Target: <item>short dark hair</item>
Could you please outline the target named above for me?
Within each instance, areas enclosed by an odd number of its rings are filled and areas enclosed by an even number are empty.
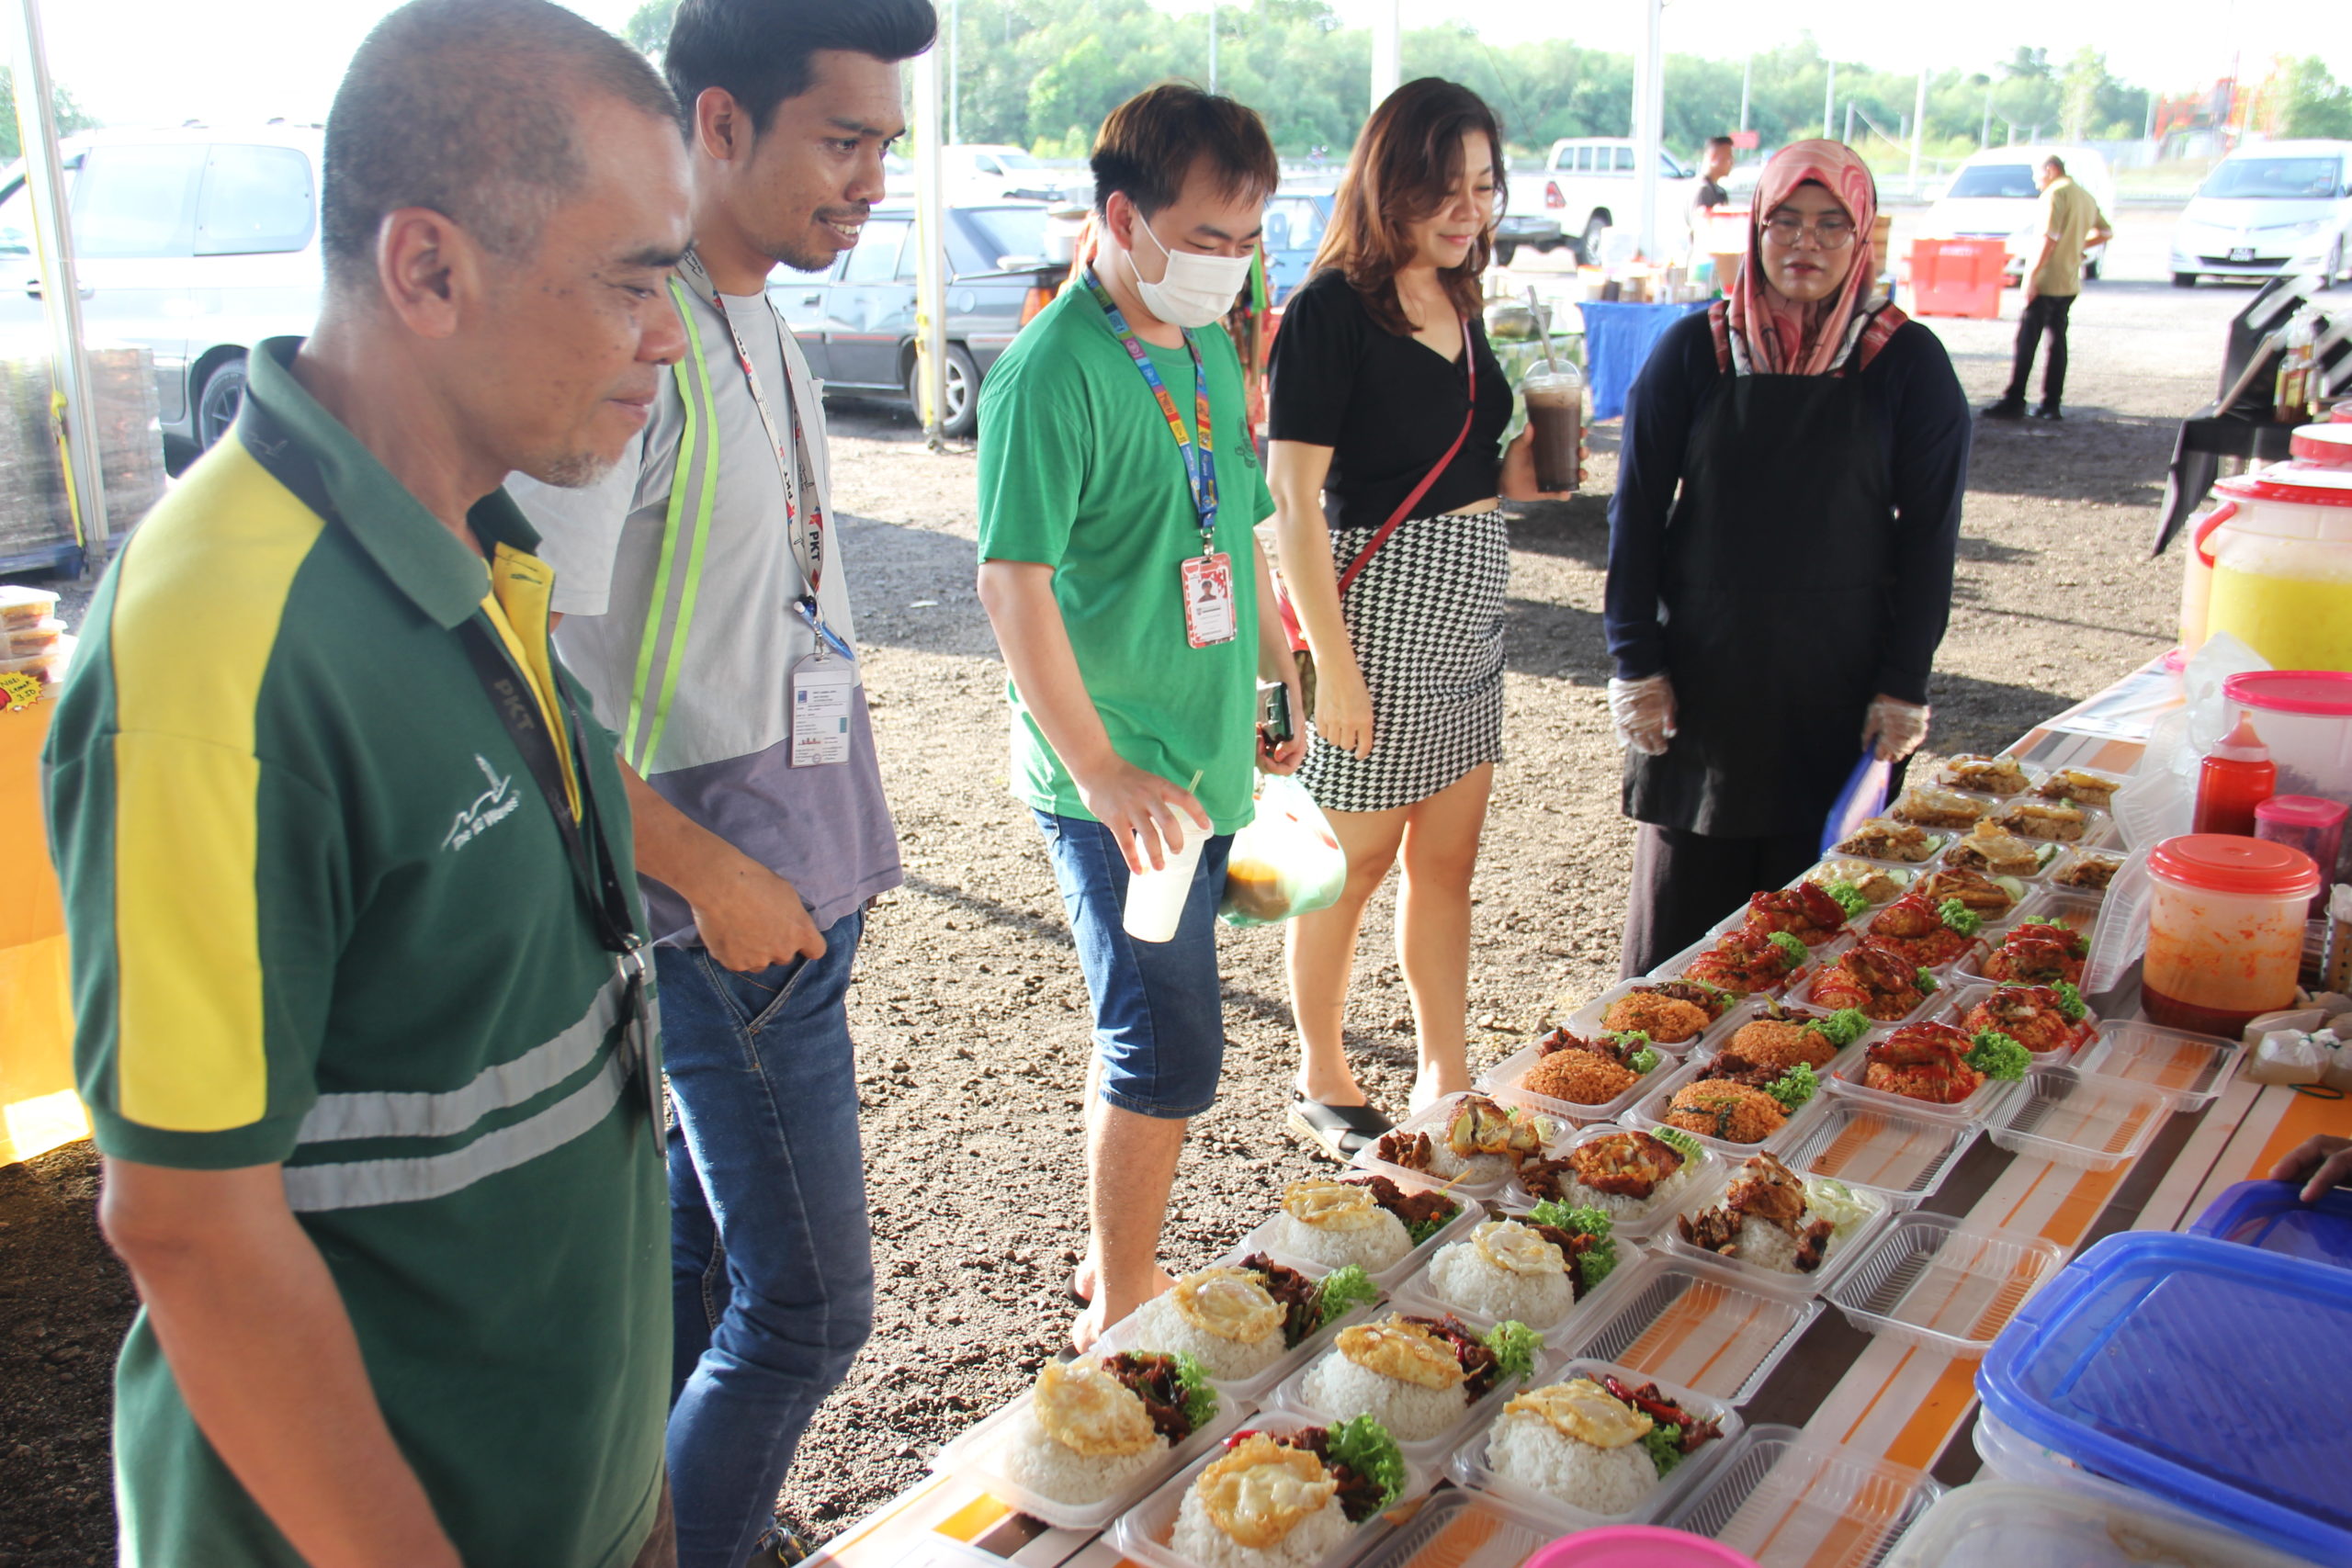
[[[2043,166],[2061,175],[2066,174],[2066,166],[2062,157],[2053,154],[2045,158]]]
[[[411,0],[379,22],[357,49],[333,100],[324,134],[322,242],[330,287],[354,287],[373,275],[376,240],[385,216],[402,208],[425,208],[444,214],[497,255],[527,256],[552,209],[583,184],[589,168],[576,143],[575,99],[583,94],[606,94],[657,119],[673,120],[676,105],[656,72],[621,39],[550,0]]]
[[[1736,149],[1736,143],[1731,136],[1724,134],[1718,134],[1708,139],[1707,147],[1711,149],[1719,147],[1726,149]]]
[[[778,105],[808,91],[814,79],[811,57],[820,51],[843,51],[894,63],[931,49],[938,31],[937,13],[929,0],[681,0],[663,54],[663,69],[689,127],[699,95],[709,87],[722,88],[751,115],[754,134],[764,134]]]
[[[1124,194],[1148,218],[1175,204],[1193,166],[1205,163],[1222,195],[1270,195],[1280,183],[1280,163],[1259,114],[1232,98],[1212,95],[1189,83],[1170,82],[1147,89],[1113,110],[1097,134],[1091,158],[1098,210],[1106,214],[1110,194]]]

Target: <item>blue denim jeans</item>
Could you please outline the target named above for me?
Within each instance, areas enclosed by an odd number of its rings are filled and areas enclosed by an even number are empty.
[[[1232,835],[1220,835],[1204,841],[1176,936],[1170,942],[1140,942],[1127,935],[1122,923],[1129,871],[1113,834],[1096,820],[1035,812],[1046,839],[1093,1006],[1095,1043],[1102,1066],[1100,1094],[1107,1104],[1144,1116],[1182,1120],[1204,1112],[1214,1103],[1225,1042],[1216,940],[1216,909],[1222,897]]]
[[[765,1528],[801,1435],[820,1403],[843,1378],[872,1327],[874,1280],[858,1125],[858,1102],[844,1000],[863,926],[863,913],[844,917],[826,931],[826,955],[746,975],[722,969],[702,947],[658,949],[665,1067],[678,1116],[671,1139],[675,1393],[666,1440],[682,1568],[741,1568]]]

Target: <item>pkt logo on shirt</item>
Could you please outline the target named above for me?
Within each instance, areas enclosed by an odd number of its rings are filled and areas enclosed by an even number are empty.
[[[512,776],[499,774],[479,752],[474,758],[490,787],[476,797],[468,807],[457,813],[442,847],[453,851],[460,850],[492,827],[511,816],[520,804],[520,795],[512,791]]]

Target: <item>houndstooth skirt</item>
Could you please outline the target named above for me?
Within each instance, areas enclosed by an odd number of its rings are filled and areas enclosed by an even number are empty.
[[[1391,535],[1341,599],[1353,653],[1366,681],[1373,708],[1374,742],[1371,757],[1361,760],[1315,735],[1299,776],[1326,810],[1369,812],[1398,808],[1435,795],[1481,765],[1501,760],[1505,612],[1510,567],[1507,525],[1500,510],[1408,520]],[[1343,572],[1377,530],[1349,527],[1331,536],[1335,572]]]

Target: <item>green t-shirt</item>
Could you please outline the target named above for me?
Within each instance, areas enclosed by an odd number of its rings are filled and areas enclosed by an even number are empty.
[[[599,942],[553,817],[455,631],[470,620],[518,650],[532,687],[560,678],[545,662],[547,573],[519,512],[499,492],[472,509],[476,536],[499,547],[499,579],[440,524],[284,368],[296,340],[280,339],[253,355],[247,413],[132,534],[96,598],[48,744],[48,810],[72,941],[78,1078],[103,1152],[120,1160],[194,1170],[282,1165],[288,1206],[329,1268],[390,1431],[469,1568],[621,1568],[641,1549],[658,1506],[671,1359],[668,1203],[641,1090],[622,1049],[615,963]],[[145,1314],[134,1320],[118,1367],[115,1440],[124,1562],[134,1568],[297,1568],[300,1561],[197,1428]],[[597,832],[630,864],[629,827],[610,734],[592,727],[582,742]],[[274,443],[250,427],[271,415],[284,434]]]
[[[1201,773],[1195,794],[1219,833],[1236,831],[1252,818],[1259,649],[1255,525],[1274,510],[1250,434],[1239,356],[1221,327],[1194,333],[1207,373],[1219,493],[1215,545],[1232,558],[1237,637],[1206,649],[1190,647],[1182,597],[1182,562],[1202,553],[1202,536],[1182,456],[1158,402],[1090,290],[1073,284],[1033,321],[993,367],[984,385],[978,420],[979,558],[1052,565],[1054,588],[1085,685],[1120,758],[1182,786]],[[1013,714],[1012,774],[1014,792],[1037,810],[1090,818],[1068,771],[1040,731],[1016,687],[1009,686]],[[1190,432],[1193,425],[1195,375],[1187,351],[1147,346]]]

